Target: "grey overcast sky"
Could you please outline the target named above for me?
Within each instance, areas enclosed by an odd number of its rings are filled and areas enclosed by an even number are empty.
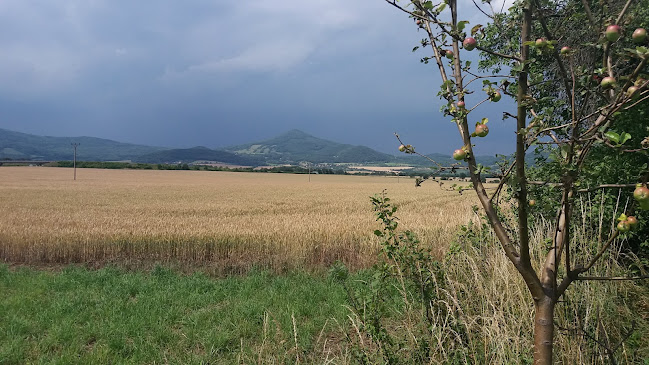
[[[454,124],[439,113],[440,101],[436,95],[440,82],[433,64],[423,65],[418,60],[427,53],[410,51],[423,36],[412,21],[382,0],[44,0],[0,0],[0,128],[41,135],[62,136],[92,136],[133,143],[174,147],[205,146],[215,148],[273,137],[294,128],[337,142],[368,146],[384,152],[396,153],[395,131],[422,152],[450,152],[462,144]],[[502,121],[502,110],[513,106],[505,99],[499,103],[485,103],[470,119],[490,118],[491,134],[477,145],[478,154],[510,153],[514,134],[511,120]],[[468,0],[464,17],[476,25],[478,15]],[[470,95],[467,105],[472,106],[484,95]]]

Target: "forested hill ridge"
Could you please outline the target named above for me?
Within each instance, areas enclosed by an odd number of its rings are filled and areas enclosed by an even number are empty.
[[[343,144],[318,138],[296,129],[294,129],[278,136],[267,140],[224,148],[228,151],[244,156],[249,156],[263,159],[270,163],[294,163],[305,161],[316,163],[386,163],[395,161],[395,156],[376,151],[368,147]]]
[[[304,162],[318,163],[385,164],[406,164],[420,166],[432,166],[431,162],[419,156],[401,154],[391,155],[377,151],[365,146],[338,143],[316,137],[296,129],[289,131],[271,139],[219,149],[212,149],[200,146],[191,148],[178,148],[158,147],[125,143],[94,137],[60,137],[42,136],[12,131],[0,128],[0,159],[29,160],[72,160],[73,150],[71,143],[79,143],[77,150],[77,159],[81,161],[130,161],[148,163],[191,163],[197,161],[211,161],[233,165],[254,166],[278,164],[296,164]],[[450,154],[431,154],[430,157],[442,165],[447,165],[458,162],[452,160]],[[489,156],[478,157],[479,162],[485,165],[494,165],[496,158]]]
[[[77,159],[89,161],[111,161],[130,160],[138,156],[163,150],[167,148],[117,142],[112,140],[85,136],[77,137],[61,137],[41,136],[13,131],[5,129],[0,129],[0,159],[29,160],[71,160],[73,156],[73,148],[70,143],[80,143],[77,152]]]
[[[238,155],[227,151],[211,149],[201,146],[185,149],[170,149],[151,153],[136,157],[132,161],[143,163],[192,163],[198,161],[209,161],[220,162],[226,164],[246,166],[258,166],[265,163],[263,160],[252,157]]]

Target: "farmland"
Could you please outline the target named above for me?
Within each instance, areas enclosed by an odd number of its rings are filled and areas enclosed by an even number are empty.
[[[5,320],[0,323],[0,363],[331,363],[342,364],[355,363],[358,348],[372,352],[372,347],[357,347],[365,339],[353,329],[359,319],[350,308],[353,297],[369,292],[378,269],[352,271],[343,285],[323,273],[337,259],[353,269],[364,269],[376,261],[378,243],[372,232],[378,228],[368,197],[386,189],[393,203],[399,205],[400,229],[413,229],[440,260],[437,267],[440,283],[434,293],[445,314],[428,335],[446,344],[430,354],[435,362],[446,363],[454,348],[466,363],[517,363],[531,360],[532,335],[523,328],[533,321],[525,285],[489,232],[466,234],[452,250],[448,244],[456,237],[458,225],[475,218],[470,205],[474,194],[447,191],[430,181],[415,189],[412,178],[316,175],[303,175],[191,171],[123,170],[80,169],[74,182],[71,169],[39,167],[1,167],[0,172],[0,206],[5,214],[0,223],[0,272],[0,314]],[[577,286],[559,313],[559,323],[571,323],[576,312],[598,313],[597,326],[605,326],[612,341],[622,343],[635,318],[647,318],[646,289],[631,283],[600,282]],[[567,335],[557,338],[558,357],[564,363],[596,362],[602,352],[583,337]],[[386,323],[399,335],[408,336],[416,328],[410,317],[422,314],[402,303],[399,291],[386,291]],[[618,353],[629,364],[646,356],[648,327],[641,320],[632,337]],[[544,255],[547,226],[536,227],[532,234],[534,262]],[[612,257],[593,268],[595,275],[621,275],[624,271]],[[466,335],[461,339],[449,335],[459,327]],[[452,303],[454,310],[444,312],[444,303]]]
[[[2,167],[0,171],[0,207],[5,214],[0,223],[0,256],[5,262],[35,264],[87,263],[92,264],[118,263],[137,266],[153,263],[164,263],[207,267],[221,273],[242,272],[258,267],[281,271],[294,268],[325,267],[338,259],[355,268],[366,267],[375,260],[376,242],[372,233],[377,227],[368,197],[386,189],[393,201],[402,208],[399,213],[402,227],[416,231],[424,243],[429,244],[437,254],[445,251],[458,226],[472,218],[470,194],[461,195],[442,189],[432,181],[416,189],[412,180],[407,178],[315,175],[301,175],[190,171],[111,170],[79,169],[77,181],[72,181],[72,169],[37,167]]]

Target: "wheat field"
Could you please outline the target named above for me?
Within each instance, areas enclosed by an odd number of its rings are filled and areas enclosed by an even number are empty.
[[[427,182],[417,189],[412,179],[392,177],[317,175],[308,175],[191,171],[124,170],[77,169],[77,181],[72,180],[73,169],[41,167],[0,167],[0,207],[3,213],[0,222],[0,259],[8,263],[51,264],[81,263],[102,265],[108,263],[136,264],[165,262],[211,267],[220,272],[241,272],[257,266],[277,270],[326,266],[339,259],[354,268],[365,267],[376,260],[377,242],[372,232],[379,227],[368,197],[384,190],[397,206],[402,228],[416,231],[422,240],[439,253],[444,252],[455,233],[457,226],[475,217],[470,206],[475,202],[473,192],[458,193],[444,190],[434,182]]]

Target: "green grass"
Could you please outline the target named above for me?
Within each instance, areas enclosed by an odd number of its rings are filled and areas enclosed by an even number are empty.
[[[346,323],[345,292],[322,276],[297,273],[279,276],[257,271],[245,276],[216,279],[200,274],[184,275],[162,268],[148,272],[128,272],[112,268],[93,271],[73,266],[57,272],[21,268],[16,270],[0,265],[0,364],[31,363],[178,363],[295,362],[297,355],[303,360],[321,358],[323,343],[332,343],[340,329],[335,322]],[[297,330],[297,347],[295,343],[294,323]]]

